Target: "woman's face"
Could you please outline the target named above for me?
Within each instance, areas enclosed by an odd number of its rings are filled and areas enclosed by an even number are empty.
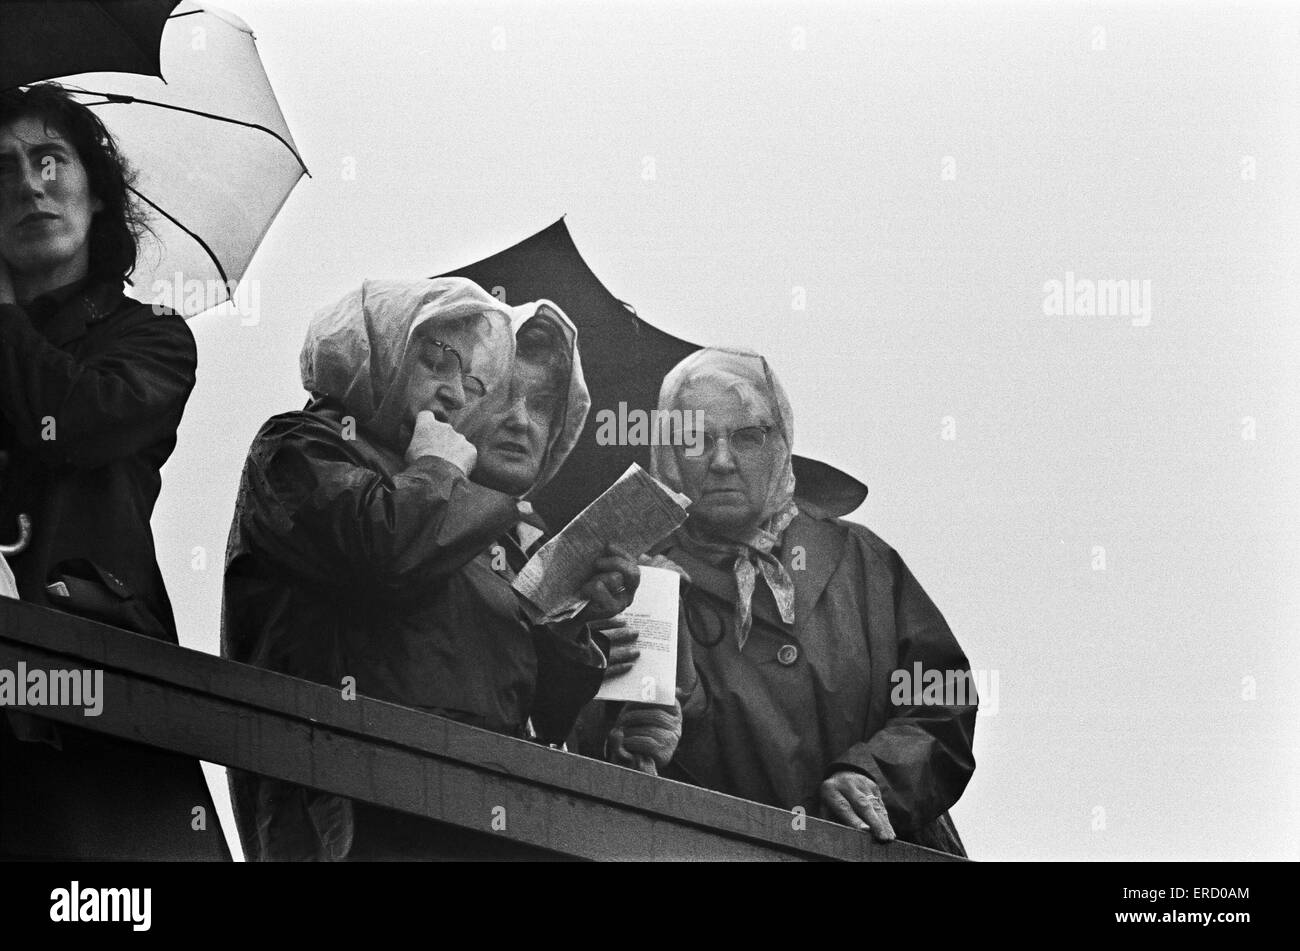
[[[528,361],[516,360],[507,398],[499,409],[485,417],[481,426],[464,435],[477,447],[478,455],[473,477],[475,482],[508,494],[519,496],[527,492],[535,483],[546,455],[560,399],[555,374],[548,368]]]
[[[427,322],[415,331],[407,350],[403,426],[407,439],[413,430],[416,417],[422,411],[429,410],[441,421],[456,426],[467,408],[483,396],[479,378],[474,375],[474,360],[482,351],[482,343],[473,332],[470,322],[457,322],[436,327]]]
[[[772,480],[778,476],[773,470],[785,450],[770,413],[765,407],[746,404],[734,390],[715,380],[705,379],[689,383],[680,393],[678,404],[686,420],[697,419],[693,411],[702,410],[705,434],[712,437],[712,450],[693,455],[681,444],[674,449],[683,481],[683,490],[693,501],[689,517],[704,527],[734,533],[752,530],[761,523]],[[772,427],[762,448],[737,453],[726,436],[738,429],[756,426]],[[699,433],[693,440],[685,440],[686,446],[702,444]]]
[[[0,256],[14,273],[54,280],[52,287],[80,279],[87,272],[89,256],[89,233],[93,215],[104,206],[91,192],[88,174],[71,142],[56,129],[38,117],[21,117],[0,127]]]

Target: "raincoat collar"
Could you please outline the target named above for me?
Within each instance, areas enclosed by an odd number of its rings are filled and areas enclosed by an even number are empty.
[[[808,619],[842,558],[847,535],[828,515],[814,506],[801,502],[799,514],[795,516],[784,536],[780,560],[794,582],[794,624],[798,625]],[[734,604],[738,594],[736,578],[733,572],[715,566],[674,539],[664,553],[687,572],[693,584],[704,589],[728,604]],[[753,606],[754,616],[770,625],[779,627],[790,623],[772,612],[767,602],[757,600]]]
[[[114,310],[122,291],[111,283],[87,277],[38,296],[22,306],[37,328],[53,346],[60,347],[85,335],[89,326],[106,318]]]

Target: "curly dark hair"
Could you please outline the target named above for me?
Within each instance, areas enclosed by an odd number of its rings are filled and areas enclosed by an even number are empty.
[[[93,216],[89,234],[89,276],[121,284],[135,269],[140,237],[149,231],[144,211],[130,190],[137,174],[118,149],[116,141],[93,110],[79,102],[61,85],[53,82],[0,91],[0,128],[25,117],[43,120],[50,135],[57,132],[70,141],[87,173],[90,191],[104,206]]]

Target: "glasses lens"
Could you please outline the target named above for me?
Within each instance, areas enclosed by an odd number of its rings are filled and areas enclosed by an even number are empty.
[[[440,340],[431,337],[426,339],[426,344],[423,349],[422,358],[426,365],[436,372],[448,373],[453,372],[461,373],[461,363],[459,354],[456,350]]]
[[[729,440],[731,446],[737,453],[749,453],[762,448],[765,443],[766,433],[762,427],[746,427],[737,430],[732,433]]]
[[[672,427],[672,444],[693,453],[700,445],[702,433],[689,424],[674,423]]]
[[[474,398],[481,398],[486,395],[487,389],[485,383],[478,377],[468,374],[462,374],[462,387],[467,396]]]

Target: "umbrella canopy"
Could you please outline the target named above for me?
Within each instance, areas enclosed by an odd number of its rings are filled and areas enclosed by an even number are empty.
[[[119,73],[85,73],[60,79],[80,101],[96,110],[139,175],[135,190],[149,212],[153,236],[143,239],[130,294],[147,303],[161,303],[189,317],[230,298],[267,230],[305,169],[260,60],[251,29],[234,15],[186,2],[176,7],[162,35],[161,78]]]
[[[0,5],[0,91],[75,72],[110,71],[160,76],[159,42],[164,26],[178,0],[116,0],[112,3],[75,0],[53,3],[43,0],[8,0]]]
[[[664,333],[637,316],[634,309],[611,294],[587,266],[562,219],[542,231],[497,254],[443,276],[466,276],[510,305],[544,297],[557,303],[577,326],[584,370],[593,408],[579,442],[559,472],[533,503],[553,527],[564,525],[635,461],[649,469],[650,445],[598,444],[602,412],[634,420],[636,411],[647,414],[656,408],[660,385],[666,372],[700,346]],[[835,516],[848,514],[859,506],[868,494],[865,484],[827,464],[795,454],[796,497],[811,501]]]

